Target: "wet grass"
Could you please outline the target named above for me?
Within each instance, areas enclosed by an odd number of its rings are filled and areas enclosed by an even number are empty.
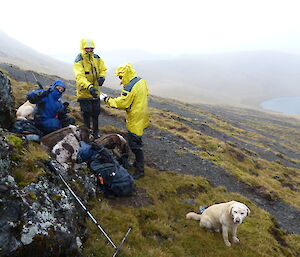
[[[11,135],[6,135],[7,141],[10,147],[11,158],[12,162],[12,174],[14,177],[16,182],[21,189],[25,186],[37,181],[40,175],[44,175],[46,174],[43,167],[43,163],[45,160],[49,160],[49,155],[40,145],[33,142],[27,142],[23,139],[19,137]]]
[[[296,256],[300,251],[300,235],[286,234],[278,229],[271,216],[240,195],[226,192],[223,188],[213,188],[202,178],[183,175],[167,172],[162,173],[147,167],[145,178],[137,181],[137,187],[144,190],[151,200],[151,204],[138,208],[130,205],[114,204],[100,195],[90,203],[93,207],[91,211],[118,245],[130,225],[133,229],[123,247],[121,256],[190,256]],[[300,210],[300,174],[298,169],[288,168],[278,161],[267,161],[248,149],[242,149],[230,142],[223,142],[216,138],[208,136],[192,128],[189,123],[202,123],[167,111],[150,108],[152,125],[182,138],[196,147],[197,151],[190,149],[185,149],[212,161],[232,174],[240,180],[250,185],[263,187],[271,196],[280,198]],[[270,150],[263,140],[274,143],[278,142],[287,148],[297,153],[300,149],[299,134],[296,121],[292,119],[282,123],[281,117],[252,113],[241,109],[237,110],[233,108],[228,110],[242,118],[238,122],[227,119],[222,113],[216,114],[200,108],[196,109],[184,104],[178,103],[180,107],[193,111],[208,120],[207,124],[212,128],[218,131],[264,148]],[[252,212],[250,216],[240,227],[238,233],[241,243],[229,248],[224,245],[220,234],[205,231],[199,228],[197,221],[185,220],[185,214],[190,211],[197,211],[198,205],[209,205],[219,202],[233,200],[242,201],[249,206]],[[13,150],[14,174],[18,183],[21,187],[37,180],[43,172],[40,168],[39,161],[47,157],[39,147],[31,143],[27,146],[17,138],[9,138]],[[88,221],[89,235],[83,252],[84,256],[111,256],[113,252],[112,248],[92,222]],[[17,107],[22,104],[28,91],[37,86],[11,80]],[[124,119],[124,111],[104,107],[109,114]],[[71,112],[81,120],[78,107],[73,107]],[[299,162],[278,152],[278,156],[292,161]],[[241,128],[240,123],[254,129],[250,130]],[[192,200],[195,204],[189,205],[186,200]],[[112,130],[109,126],[102,129]],[[69,100],[75,99],[70,96]]]
[[[276,229],[276,225],[270,215],[242,196],[226,192],[223,187],[215,188],[211,187],[204,179],[167,172],[162,173],[147,167],[145,177],[137,181],[137,187],[144,189],[154,202],[150,205],[140,208],[124,205],[112,205],[113,200],[107,200],[100,195],[90,203],[93,207],[92,212],[116,244],[120,242],[130,225],[133,229],[123,246],[121,256],[156,256],[180,256],[268,256],[295,256],[300,249],[300,235],[286,235],[282,231],[275,236],[273,231]],[[209,205],[233,199],[247,204],[252,211],[250,215],[239,228],[238,233],[241,242],[229,248],[224,245],[221,234],[203,230],[199,226],[197,221],[185,219],[185,215],[190,211],[197,211],[199,205]],[[104,237],[92,222],[88,221],[90,235],[85,243],[84,256],[112,256],[113,248],[109,245]],[[187,202],[192,200],[193,206]]]
[[[166,112],[155,108],[151,108],[151,124],[161,129],[172,133],[182,138],[197,147],[199,151],[189,150],[193,153],[198,155],[199,157],[208,159],[212,161],[217,165],[228,171],[237,178],[247,184],[253,186],[262,186],[268,195],[275,200],[279,198],[300,210],[300,174],[299,169],[287,167],[281,163],[279,158],[285,157],[286,160],[293,160],[281,154],[277,153],[278,160],[270,161],[263,159],[256,153],[251,150],[244,148],[240,148],[235,144],[229,141],[224,142],[215,137],[208,136],[189,126],[181,122],[186,118],[171,112]],[[209,123],[215,130],[220,131],[228,135],[232,136],[237,133],[243,135],[242,141],[247,142],[245,138],[246,132],[243,132],[239,129],[232,129],[232,125],[225,126],[223,120],[218,127],[219,122],[214,117],[214,122]],[[249,135],[249,143],[253,144],[252,138],[262,138],[261,134],[254,136],[252,131]],[[263,144],[260,144],[266,151],[271,149],[266,148]],[[293,148],[296,153],[300,151],[297,149]],[[209,112],[205,117],[209,117]],[[222,129],[218,130],[220,126]]]

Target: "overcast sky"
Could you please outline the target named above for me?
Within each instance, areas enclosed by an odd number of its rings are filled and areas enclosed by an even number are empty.
[[[249,50],[275,50],[296,53],[300,54],[300,1],[282,0],[204,0],[112,0],[90,0],[86,1],[68,0],[7,0],[1,2],[0,29],[17,40],[43,53],[50,55],[78,52],[80,38],[90,38],[94,40],[98,51],[106,51],[120,49],[137,48],[156,53],[182,54],[187,53],[204,53]]]

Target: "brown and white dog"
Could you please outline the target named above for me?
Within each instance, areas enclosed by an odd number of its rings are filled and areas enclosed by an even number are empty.
[[[111,149],[116,156],[119,157],[126,155],[128,156],[129,149],[127,141],[124,138],[124,137],[119,134],[109,134],[107,135],[106,135],[94,140],[94,142],[98,145],[103,146],[109,149]]]
[[[240,241],[237,236],[237,227],[243,222],[244,218],[250,214],[250,210],[245,204],[235,201],[231,201],[225,203],[215,204],[205,209],[201,215],[193,212],[191,212],[186,215],[186,219],[192,219],[200,221],[200,228],[210,229],[218,232],[222,231],[222,234],[224,242],[227,246],[232,246],[228,239],[228,231],[232,229],[232,242],[236,243]]]
[[[17,110],[16,114],[17,118],[17,120],[33,120],[34,118],[33,113],[34,115],[34,112],[35,104],[33,104],[28,101],[27,101],[21,105]]]
[[[79,142],[82,141],[89,143],[93,138],[91,134],[91,130],[85,126],[81,126],[69,125],[69,126],[58,130],[51,133],[41,138],[41,145],[45,147],[49,151],[52,158],[56,160],[67,170],[73,170],[76,163],[77,155],[80,146]],[[127,142],[121,135],[117,134],[110,134],[101,137],[93,141],[98,145],[106,147],[114,152],[117,157],[128,157],[128,153],[129,149]]]
[[[69,126],[58,130],[51,133],[41,138],[41,145],[51,152],[50,153],[51,157],[59,162],[66,170],[73,169],[76,162],[77,155],[79,147],[80,147],[79,142],[81,141],[90,142],[91,130],[84,126],[69,125]]]

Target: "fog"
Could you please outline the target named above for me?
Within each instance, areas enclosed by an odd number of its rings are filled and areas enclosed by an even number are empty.
[[[42,2],[34,0],[22,1],[11,0],[1,3],[2,12],[0,19],[0,61],[11,62],[27,69],[32,69],[74,79],[72,64],[79,51],[80,38],[92,38],[96,45],[95,52],[99,54],[109,69],[106,85],[119,89],[118,82],[114,78],[113,73],[116,66],[125,62],[132,62],[140,76],[145,78],[148,82],[151,93],[164,97],[170,97],[189,102],[223,103],[253,106],[258,106],[261,102],[275,97],[300,95],[298,87],[300,80],[299,70],[300,40],[300,17],[298,13],[300,2],[289,0],[259,0],[248,1],[242,0],[219,0],[203,1],[199,0],[173,1],[145,0],[111,1],[61,1],[55,0]]]

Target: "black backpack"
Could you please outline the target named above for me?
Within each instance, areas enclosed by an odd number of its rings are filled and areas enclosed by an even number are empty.
[[[99,147],[96,152],[91,158],[91,159],[88,163],[90,169],[97,177],[102,179],[104,193],[107,197],[108,195],[117,196],[127,196],[132,194],[134,190],[134,180],[132,176],[128,172],[125,168],[120,165],[118,161],[114,158],[109,150],[103,147]]]
[[[43,134],[36,126],[34,122],[33,121],[25,120],[18,120],[12,125],[11,132],[18,134],[26,135],[33,134],[40,136],[44,135]]]

